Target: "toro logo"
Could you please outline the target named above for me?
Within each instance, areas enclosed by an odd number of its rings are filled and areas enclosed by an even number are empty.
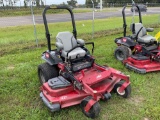
[[[125,42],[128,40],[125,38],[123,38],[122,41]]]
[[[45,57],[48,58],[49,58],[49,53],[45,53]]]
[[[100,76],[99,74],[96,78],[98,79],[102,77],[101,73]]]
[[[61,96],[61,97],[59,98],[63,100],[67,98],[67,96]]]

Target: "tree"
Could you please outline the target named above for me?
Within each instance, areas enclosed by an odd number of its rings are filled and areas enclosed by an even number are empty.
[[[3,8],[4,9],[5,9],[4,6],[4,1],[2,0],[0,0],[0,4],[2,4]]]
[[[24,7],[27,8],[27,2],[28,1],[24,0]]]
[[[65,6],[66,5],[65,2],[61,2],[63,3],[59,4]]]
[[[0,4],[3,4],[3,0],[0,0]]]
[[[104,0],[103,2],[103,6],[106,7],[108,7],[108,0]]]
[[[44,2],[45,1],[41,0],[41,6],[44,6]]]
[[[12,6],[13,9],[13,6],[18,0],[4,0],[6,2],[6,6],[11,6]],[[4,1],[2,0],[0,0],[2,1]],[[8,2],[8,5],[7,4]],[[3,5],[4,7],[4,4]]]
[[[92,6],[92,1],[90,0],[86,0],[85,4],[87,8],[92,8],[93,4]],[[94,6],[97,6],[99,1],[100,0],[93,0],[94,4]]]
[[[40,0],[36,0],[36,6],[39,7],[40,5]]]
[[[67,1],[68,5],[73,6],[71,7],[76,7],[77,0],[69,0],[71,1]]]
[[[62,5],[65,5],[65,2],[63,2]]]
[[[92,3],[91,0],[86,0],[85,4],[87,8],[90,7],[92,7]]]

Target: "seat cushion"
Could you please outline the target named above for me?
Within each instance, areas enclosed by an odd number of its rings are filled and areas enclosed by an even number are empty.
[[[153,36],[149,35],[146,35],[142,37],[139,37],[137,41],[139,42],[146,43],[151,43],[155,41],[156,40]]]
[[[68,54],[68,59],[75,59],[77,57],[84,57],[86,53],[86,51],[79,47],[76,48]],[[62,51],[62,56],[65,58],[67,56],[67,52],[63,50]]]
[[[68,51],[74,47],[77,46],[77,41],[73,35],[72,33],[68,32],[59,32],[56,37],[56,42],[60,42],[63,46],[63,49],[66,51]]]

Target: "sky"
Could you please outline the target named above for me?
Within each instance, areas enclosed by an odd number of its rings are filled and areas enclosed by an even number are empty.
[[[60,4],[64,2],[67,4],[67,1],[70,1],[68,0],[43,0],[45,5],[45,1],[47,5],[56,4]],[[24,4],[24,0],[17,0],[17,4],[16,2],[15,6],[23,6]],[[85,0],[77,0],[78,4],[85,4]],[[4,4],[6,4],[5,1]],[[0,4],[0,6],[1,6],[1,5]]]
[[[65,2],[66,4],[68,0],[46,0],[48,4],[49,3],[58,4]],[[77,0],[78,4],[84,4],[85,2],[85,0]]]
[[[47,5],[56,4],[60,4],[64,2],[66,3],[68,3],[66,2],[70,0],[43,0],[45,5],[45,1]],[[19,0],[22,2],[20,2],[17,0],[17,6],[20,6],[20,3],[23,7],[23,1],[25,0]],[[78,4],[85,4],[85,0],[77,0]]]

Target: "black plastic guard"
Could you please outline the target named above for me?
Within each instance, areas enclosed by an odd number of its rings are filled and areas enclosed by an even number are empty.
[[[49,80],[48,79],[48,84],[52,89],[56,89],[66,87],[71,85],[71,83],[67,80],[61,76],[60,76],[53,78]]]
[[[51,112],[58,111],[60,110],[60,104],[57,103],[53,104],[48,101],[45,97],[41,91],[40,96],[44,104],[49,108]]]
[[[136,42],[132,39],[130,38],[132,37],[119,37],[121,38],[116,38],[115,41],[116,45],[117,44],[123,45],[128,47],[132,47],[136,45]]]
[[[50,51],[45,51],[42,55],[42,59],[46,61],[47,63],[51,65],[55,65],[61,62],[63,62],[59,54],[57,53],[55,52],[57,51],[52,51],[48,52]]]
[[[146,70],[144,69],[140,69],[130,65],[127,63],[125,64],[126,68],[127,68],[141,74],[145,74],[146,72]]]

